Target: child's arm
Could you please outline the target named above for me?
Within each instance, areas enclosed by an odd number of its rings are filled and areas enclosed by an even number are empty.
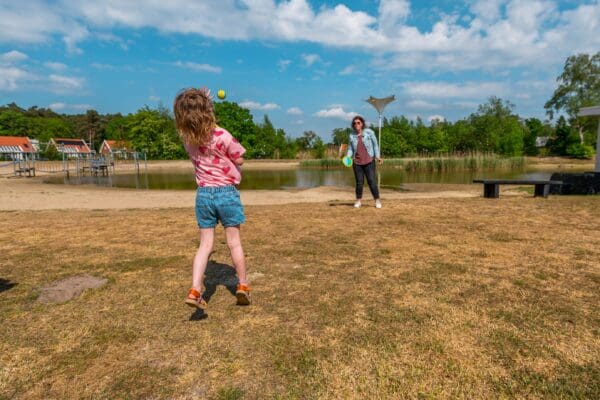
[[[244,157],[240,156],[242,157],[238,157],[238,158],[233,160],[233,161],[236,165],[241,166],[244,162]]]

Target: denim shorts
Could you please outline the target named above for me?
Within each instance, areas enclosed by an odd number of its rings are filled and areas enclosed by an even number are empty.
[[[196,195],[195,212],[198,225],[201,228],[212,228],[216,226],[219,220],[224,227],[236,226],[246,221],[238,190],[235,186],[223,186],[221,187],[198,187]]]

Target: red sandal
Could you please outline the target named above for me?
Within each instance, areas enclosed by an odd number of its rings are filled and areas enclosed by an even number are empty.
[[[238,284],[236,292],[237,304],[238,305],[249,305],[251,304],[250,293],[250,289],[248,285],[244,284]]]
[[[206,301],[202,298],[202,294],[197,290],[193,288],[190,288],[186,299],[185,302],[187,305],[201,309],[206,309],[207,305]]]

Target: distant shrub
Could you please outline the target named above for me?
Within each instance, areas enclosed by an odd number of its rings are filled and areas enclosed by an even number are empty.
[[[595,152],[592,146],[586,144],[576,143],[577,144],[572,144],[568,146],[567,151],[567,155],[574,158],[581,159],[591,159],[594,155]]]

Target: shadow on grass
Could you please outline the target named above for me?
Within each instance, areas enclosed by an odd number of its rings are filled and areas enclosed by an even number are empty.
[[[215,294],[218,286],[222,285],[235,297],[237,286],[239,282],[235,268],[230,265],[209,261],[205,272],[204,281],[205,290],[202,295],[205,301],[209,302],[211,297]],[[201,309],[196,309],[190,317],[190,321],[196,321],[205,319],[209,316]]]
[[[204,282],[205,290],[203,294],[203,297],[208,303],[215,292],[218,286],[223,285],[234,297],[235,295],[237,286],[239,282],[235,269],[235,268],[227,264],[217,263],[213,261],[209,261],[205,273]]]
[[[196,309],[189,319],[191,321],[199,321],[208,318],[208,316],[203,309]]]
[[[354,201],[350,202],[338,201],[330,201],[328,204],[328,206],[344,206],[353,207],[354,205]]]
[[[11,289],[12,288],[18,284],[2,278],[0,278],[0,293]]]

